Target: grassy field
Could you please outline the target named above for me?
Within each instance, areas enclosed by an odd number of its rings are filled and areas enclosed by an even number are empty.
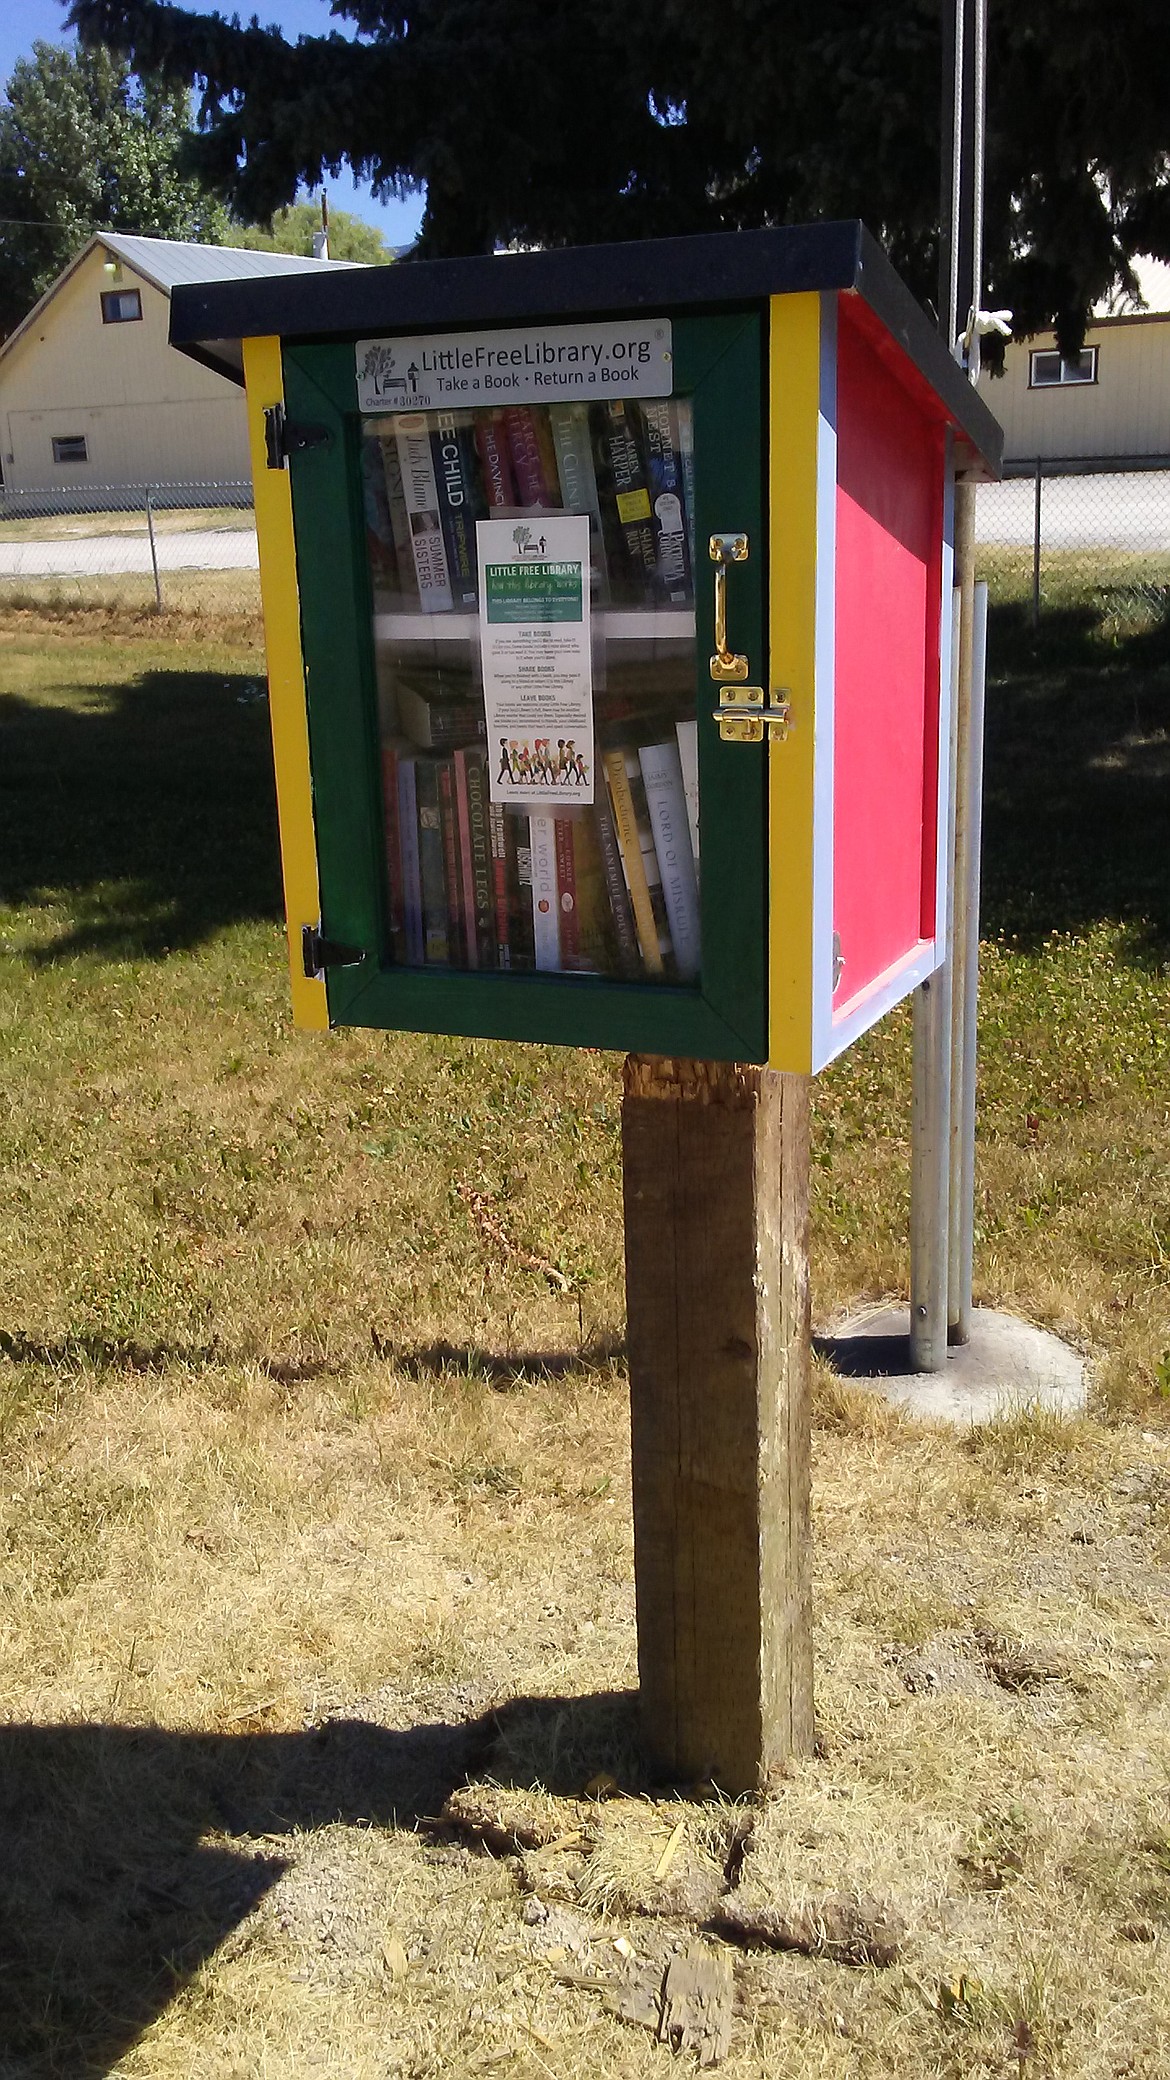
[[[47,514],[13,517],[0,514],[0,541],[76,539],[127,533],[141,534],[146,531],[145,505],[112,510]],[[250,504],[203,507],[173,507],[155,504],[154,525],[157,534],[218,530],[233,531],[254,528],[254,514]]]
[[[736,1949],[735,2080],[947,2080],[973,2074],[1162,2080],[1170,2021],[1164,1950],[1170,1935],[1170,1100],[1168,1027],[1170,664],[1158,613],[1126,632],[1072,600],[1032,655],[1022,606],[1007,599],[995,626],[990,714],[977,1295],[1060,1329],[1094,1360],[1093,1414],[1076,1424],[1021,1419],[961,1437],[911,1426],[822,1373],[815,1434],[818,1750],[762,1809],[651,1794],[638,1775],[621,1271],[618,1059],[602,1055],[368,1034],[297,1037],[288,1022],[261,657],[250,626],[27,610],[0,627],[0,2080],[254,2080],[418,2080],[475,2073],[629,2080],[662,2068],[668,2050],[611,2011],[631,1958],[654,1968],[711,1915],[728,1872],[805,1934],[804,1954]],[[816,1093],[814,1279],[818,1314],[906,1286],[908,1021],[897,1015],[824,1078]],[[842,1963],[830,1933],[839,1899],[896,1932],[888,1965]],[[498,1805],[494,1834],[467,1809],[435,1821],[450,1791],[470,1780]]]

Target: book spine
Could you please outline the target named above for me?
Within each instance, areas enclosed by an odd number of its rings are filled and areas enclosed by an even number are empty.
[[[692,573],[698,568],[696,537],[695,479],[694,462],[693,423],[689,404],[672,408],[672,417],[680,463],[689,555]]]
[[[616,940],[619,970],[627,978],[637,976],[640,966],[637,936],[630,896],[622,866],[621,854],[609,799],[605,790],[597,790],[594,807],[594,819],[600,856]]]
[[[399,824],[399,790],[398,753],[393,747],[384,747],[382,753],[383,819],[389,928],[392,956],[396,963],[402,963],[406,951],[404,882]]]
[[[399,588],[404,595],[416,597],[418,590],[409,517],[407,511],[400,458],[396,438],[383,436],[379,438],[388,508],[394,545]]]
[[[677,970],[681,981],[693,981],[700,970],[700,916],[681,763],[676,743],[669,741],[641,748],[639,757]]]
[[[418,813],[418,833],[424,961],[429,964],[448,965],[450,961],[449,927],[438,762],[432,758],[415,760]]]
[[[489,795],[485,755],[477,750],[467,750],[456,755],[464,763],[471,859],[472,899],[468,920],[474,918],[474,933],[481,968],[495,968],[495,898],[493,860],[489,824]],[[469,949],[472,935],[469,921]]]
[[[641,408],[646,434],[647,471],[655,541],[657,577],[663,596],[673,603],[684,604],[692,598],[689,548],[684,510],[682,475],[669,402],[647,402]]]
[[[696,877],[698,882],[700,857],[697,721],[694,717],[677,720],[675,729],[682,775],[692,853]]]
[[[513,476],[519,503],[526,506],[552,507],[556,500],[545,478],[534,408],[519,406],[505,407],[504,418]]]
[[[509,451],[507,432],[502,411],[476,414],[475,441],[480,461],[483,490],[488,510],[517,504]]]
[[[636,435],[633,408],[623,400],[610,399],[602,407],[605,446],[608,459],[615,513],[630,573],[638,584],[654,580],[658,571],[649,490]]]
[[[377,437],[368,436],[362,440],[361,467],[368,556],[371,578],[375,591],[399,592],[396,551],[380,447]]]
[[[431,441],[443,537],[455,609],[474,609],[477,603],[477,565],[474,526],[472,448],[469,428],[452,414],[439,413]]]
[[[563,506],[563,493],[560,481],[556,449],[549,421],[547,407],[533,407],[533,419],[542,474],[551,504],[555,509]]]
[[[603,753],[603,768],[608,787],[616,836],[633,915],[642,964],[649,974],[661,975],[664,965],[636,815],[633,795],[624,752],[620,748]]]
[[[608,574],[605,556],[600,497],[590,435],[587,404],[567,404],[548,408],[548,417],[556,455],[563,503],[569,512],[586,515],[590,521],[591,558],[597,598],[604,600],[608,595]]]
[[[560,955],[559,966],[570,970],[577,965],[579,954],[579,930],[577,912],[577,883],[574,852],[574,818],[561,814],[553,817]]]
[[[512,967],[512,952],[510,924],[508,836],[504,808],[499,803],[490,803],[489,818],[493,885],[496,967],[506,971]]]
[[[522,812],[508,811],[506,819],[509,830],[509,874],[511,966],[515,969],[531,970],[536,965],[533,893],[533,857],[530,818]]]
[[[444,758],[438,765],[440,813],[447,906],[449,959],[453,965],[466,966],[466,923],[462,897],[459,852],[458,820],[453,763],[450,758]]]
[[[465,937],[466,965],[473,970],[479,966],[479,944],[475,926],[475,893],[473,869],[467,774],[464,751],[456,751],[453,762],[454,786],[459,859],[458,866],[462,913],[466,923]]]
[[[558,903],[555,818],[550,814],[537,813],[530,816],[532,910],[535,965],[538,970],[555,971],[560,967],[560,936],[558,922]]]
[[[403,902],[407,961],[414,965],[422,965],[425,952],[423,922],[417,787],[417,760],[413,757],[403,757],[398,760],[399,834],[402,864]]]
[[[421,608],[425,612],[449,611],[453,603],[430,440],[425,413],[402,416],[398,421],[395,435],[411,537],[411,546]]]

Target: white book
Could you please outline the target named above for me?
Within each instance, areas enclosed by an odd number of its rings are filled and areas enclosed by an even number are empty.
[[[426,414],[399,415],[395,424],[395,436],[421,609],[428,613],[450,611],[454,603],[440,515],[438,491]]]
[[[676,731],[696,881],[699,875],[700,848],[699,829],[699,796],[697,730],[697,722],[695,718],[676,721]]]
[[[532,813],[529,820],[530,829],[532,899],[534,930],[535,965],[538,970],[557,971],[561,966],[558,912],[555,817],[550,814]]]
[[[670,741],[640,748],[639,757],[675,958],[680,980],[691,981],[698,975],[700,959],[700,913],[681,763],[677,744]]]

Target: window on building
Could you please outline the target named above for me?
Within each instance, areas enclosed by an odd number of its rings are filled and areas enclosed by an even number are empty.
[[[72,436],[52,437],[53,461],[58,464],[83,463],[88,462],[87,440],[82,434]]]
[[[112,324],[142,320],[141,294],[137,289],[111,291],[102,293],[101,300],[103,323]]]
[[[1096,383],[1098,376],[1098,347],[1091,346],[1074,356],[1062,356],[1058,350],[1035,350],[1031,352],[1029,387],[1049,387]]]

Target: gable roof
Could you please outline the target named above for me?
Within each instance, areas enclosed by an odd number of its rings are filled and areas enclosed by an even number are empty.
[[[172,288],[182,283],[204,283],[353,268],[356,262],[322,260],[296,255],[104,232],[93,235],[0,346],[2,359],[41,315],[64,284],[95,249],[100,247],[124,263],[168,297]]]
[[[353,262],[316,259],[298,255],[109,233],[90,243],[100,243],[167,294],[178,283],[219,281],[351,267]]]

